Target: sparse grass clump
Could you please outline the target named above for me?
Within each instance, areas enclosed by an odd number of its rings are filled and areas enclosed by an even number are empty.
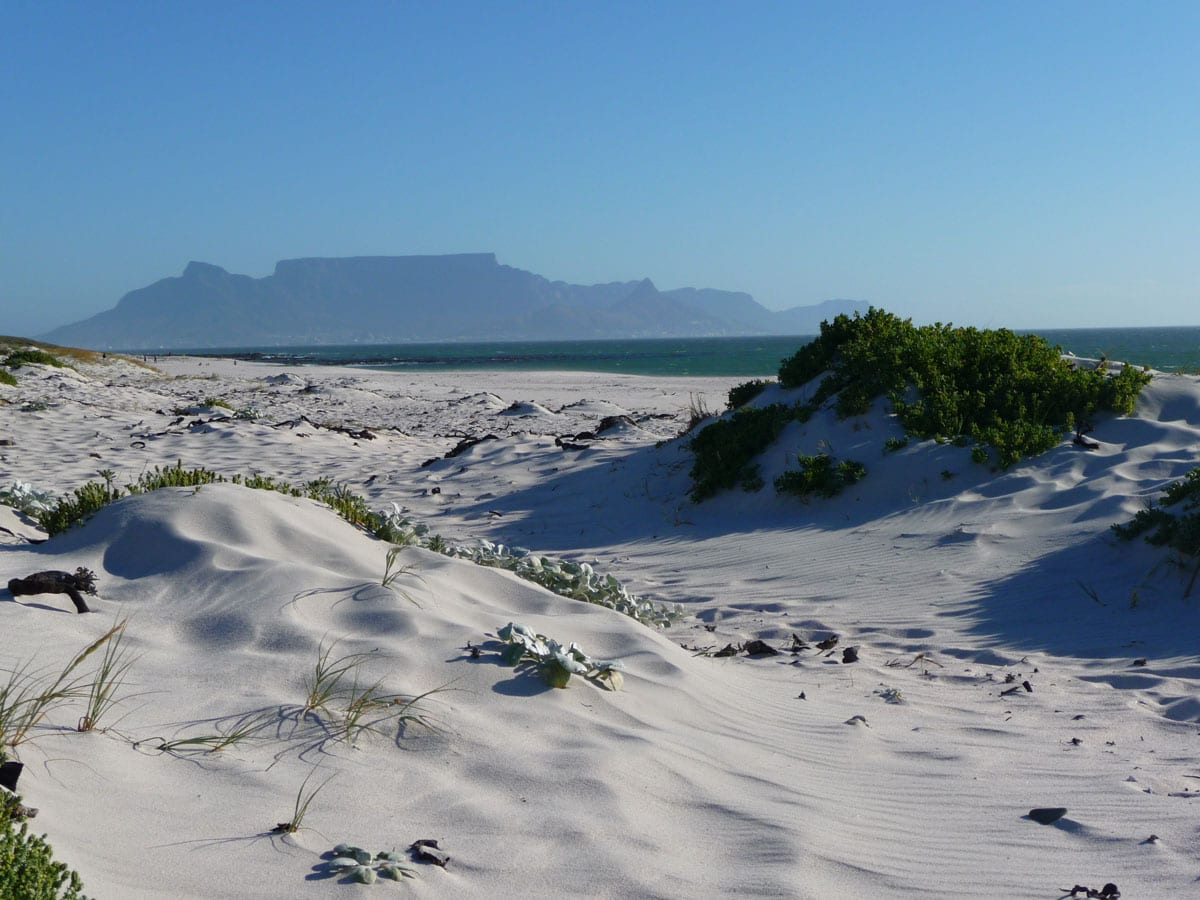
[[[81,697],[89,696],[98,681],[102,683],[103,692],[112,702],[96,706],[97,716],[112,707],[126,671],[102,664],[101,671],[89,678],[79,671],[84,662],[95,653],[123,634],[125,623],[119,622],[76,654],[56,676],[30,667],[32,663],[26,663],[9,670],[6,679],[0,683],[0,759],[33,738],[34,729],[44,721],[52,711]],[[120,664],[122,657],[119,651],[116,658]]]
[[[87,689],[84,714],[78,722],[77,729],[82,732],[98,730],[101,722],[120,701],[127,675],[136,660],[124,643],[127,620],[121,620],[114,628],[104,646],[98,666]]]
[[[18,383],[14,375],[7,371],[0,369],[0,384],[11,386],[16,386]]]
[[[335,777],[331,775],[314,788],[309,789],[308,785],[318,770],[314,769],[304,780],[297,792],[292,815],[288,821],[277,824],[272,832],[292,834],[301,829],[310,807],[317,794]]]

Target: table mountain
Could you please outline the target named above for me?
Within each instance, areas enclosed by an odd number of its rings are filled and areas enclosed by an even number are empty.
[[[867,307],[843,300],[777,312],[765,309],[746,293],[694,288],[660,291],[649,279],[584,286],[549,280],[537,274],[498,263],[493,253],[427,256],[312,258],[279,261],[272,275],[256,279],[201,262],[190,262],[181,276],[165,278],[123,296],[115,308],[40,336],[53,343],[99,349],[222,348],[259,346],[468,340],[595,339],[817,333],[821,319]]]

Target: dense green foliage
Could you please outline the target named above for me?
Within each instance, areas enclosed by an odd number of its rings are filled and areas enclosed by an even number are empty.
[[[767,380],[756,379],[735,386],[729,389],[727,408],[733,410],[740,408],[762,393],[765,388],[773,382]]]
[[[27,822],[17,822],[18,797],[0,790],[0,897],[24,900],[85,900],[79,875],[64,864],[54,860],[51,847],[42,836],[29,833]]]
[[[775,440],[789,422],[797,418],[796,410],[784,404],[773,404],[762,408],[744,407],[704,428],[689,442],[695,456],[690,475],[693,481],[692,499],[698,501],[711,497],[721,490],[739,485],[748,490],[757,490],[763,484],[753,459]]]
[[[11,386],[16,386],[17,382],[16,378],[10,372],[0,369],[0,384]]]
[[[42,364],[62,368],[66,365],[54,355],[38,349],[27,348],[11,351],[4,360],[3,365],[11,369],[15,369],[23,365],[31,363],[36,364]]]
[[[813,456],[803,456],[798,457],[799,469],[788,471],[774,481],[777,493],[806,497],[816,494],[825,497],[834,496],[866,475],[866,469],[862,463],[851,460],[836,461],[829,454],[820,454]]]
[[[836,413],[843,418],[866,413],[877,398],[886,397],[907,434],[972,446],[971,457],[978,463],[994,460],[1003,468],[1056,446],[1066,430],[1088,431],[1091,418],[1100,411],[1129,414],[1142,387],[1150,381],[1150,372],[1126,365],[1112,375],[1106,366],[1078,366],[1063,358],[1059,348],[1034,335],[1018,335],[1008,330],[982,330],[939,324],[922,327],[874,307],[865,314],[843,315],[822,323],[820,335],[781,363],[778,382],[785,388],[798,388],[824,376],[806,401],[796,404],[790,416],[804,420],[834,396]],[[773,409],[768,416],[738,419],[751,410],[739,409],[733,416],[710,425],[693,438],[693,499],[701,500],[735,484],[760,487],[752,460],[776,439],[789,417],[787,410]],[[751,386],[742,384],[730,392],[731,407],[742,395]],[[903,446],[895,439],[887,449]]]
[[[907,432],[922,438],[966,438],[995,450],[1001,467],[1055,447],[1065,429],[1080,427],[1098,411],[1129,414],[1140,390],[1150,379],[1149,372],[1126,365],[1114,376],[1098,368],[1077,367],[1062,357],[1061,350],[1035,335],[1018,335],[1006,329],[982,330],[939,324],[920,327],[873,307],[866,314],[842,315],[822,324],[820,336],[781,364],[780,384],[796,388],[827,372],[812,401],[820,403],[837,393],[837,411],[842,417],[865,413],[876,398],[886,396]]]
[[[1130,540],[1143,534],[1148,542],[1155,545],[1166,546],[1190,556],[1200,557],[1200,467],[1188,473],[1185,478],[1168,486],[1163,493],[1160,505],[1141,510],[1130,523],[1113,525],[1112,529],[1121,539]],[[1173,507],[1177,509],[1169,511],[1163,507]]]

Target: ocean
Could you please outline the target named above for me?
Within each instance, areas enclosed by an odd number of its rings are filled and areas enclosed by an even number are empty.
[[[302,365],[343,365],[395,371],[454,371],[489,369],[590,371],[644,375],[766,377],[776,374],[781,361],[813,338],[809,336],[786,336],[519,342],[477,342],[409,344],[237,347],[191,351],[192,355],[233,357]],[[1166,371],[1200,371],[1200,327],[1043,330],[1033,332],[1076,356],[1122,361]]]

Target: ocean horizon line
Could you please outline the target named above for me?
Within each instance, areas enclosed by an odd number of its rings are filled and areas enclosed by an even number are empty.
[[[781,361],[815,338],[816,334],[716,337],[544,340],[521,340],[295,344],[128,350],[135,355],[180,355],[260,361],[289,365],[336,365],[370,369],[406,371],[433,370],[451,371],[492,369],[590,371],[647,375],[763,377],[776,374]],[[1084,358],[1104,358],[1165,371],[1200,370],[1200,326],[1139,326],[1134,328],[1012,329],[1017,334],[1036,334],[1066,352]]]

